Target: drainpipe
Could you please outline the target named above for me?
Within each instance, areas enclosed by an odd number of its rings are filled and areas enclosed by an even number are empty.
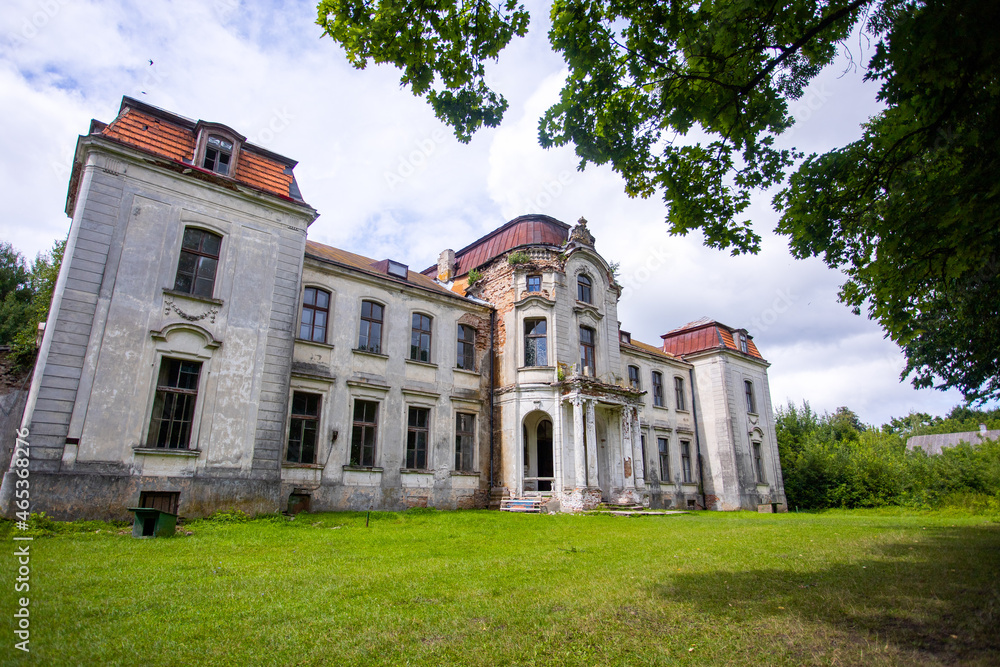
[[[692,390],[692,414],[694,422],[694,426],[696,445],[696,450],[698,462],[699,484],[701,491],[703,508],[708,510],[704,482],[702,455],[700,445],[699,424],[695,391],[695,381],[693,368],[689,370],[690,385]]]
[[[495,434],[494,425],[495,417],[494,400],[495,378],[494,365],[495,367],[495,351],[494,346],[496,319],[496,309],[491,307],[490,318],[489,361],[489,457],[489,476],[490,486],[488,498],[488,507],[492,497],[492,492],[495,485],[494,480],[494,444]]]

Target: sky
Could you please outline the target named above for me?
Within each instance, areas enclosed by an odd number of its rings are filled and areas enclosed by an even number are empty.
[[[0,114],[7,130],[0,135],[0,240],[8,241],[30,259],[67,235],[70,222],[63,211],[76,139],[88,130],[90,119],[114,120],[124,94],[189,118],[227,124],[255,143],[300,162],[294,171],[304,197],[321,215],[308,232],[311,239],[377,259],[393,258],[420,270],[435,263],[443,248],[460,248],[518,215],[541,212],[571,224],[585,216],[600,254],[621,266],[619,320],[635,339],[658,345],[662,333],[705,316],[750,332],[770,366],[769,381],[774,406],[806,400],[820,413],[848,405],[866,423],[878,425],[913,411],[942,415],[963,400],[958,391],[916,390],[899,378],[906,359],[876,324],[836,301],[843,276],[816,259],[794,260],[784,238],[772,233],[777,221],[767,192],[757,198],[748,213],[763,241],[760,254],[735,257],[703,246],[700,234],[669,236],[662,199],[629,199],[613,170],[590,166],[581,173],[571,147],[547,150],[537,146],[537,120],[557,98],[565,72],[565,62],[548,47],[547,3],[527,2],[533,18],[528,36],[508,47],[488,70],[488,82],[511,103],[501,127],[479,132],[469,144],[460,144],[424,102],[399,85],[399,72],[387,66],[353,70],[339,47],[316,26],[316,1],[181,0],[154,2],[99,0],[5,0],[0,6]],[[857,139],[860,124],[878,110],[873,86],[863,83],[863,67],[849,67],[847,55],[820,75],[791,109],[797,123],[779,141],[809,153],[825,151]],[[854,39],[844,47],[858,65],[870,57],[870,45]]]

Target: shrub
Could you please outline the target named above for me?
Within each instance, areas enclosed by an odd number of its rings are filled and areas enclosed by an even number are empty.
[[[520,251],[516,251],[509,254],[507,258],[508,263],[513,266],[522,264],[526,264],[531,261],[529,256],[526,252]]]

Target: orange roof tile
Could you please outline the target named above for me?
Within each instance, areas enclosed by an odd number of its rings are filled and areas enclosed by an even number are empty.
[[[105,137],[173,161],[178,162],[218,178],[228,178],[273,195],[303,203],[292,173],[295,162],[257,146],[244,142],[239,146],[235,172],[229,177],[200,169],[194,162],[199,123],[128,97],[123,97],[119,115],[109,124],[94,124],[92,131]]]
[[[630,343],[626,343],[620,340],[620,347],[627,349],[631,347],[650,354],[670,359],[676,359],[676,357],[672,354],[654,346],[636,340],[632,338]]]

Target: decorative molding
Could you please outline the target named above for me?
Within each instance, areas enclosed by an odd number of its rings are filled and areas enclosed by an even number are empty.
[[[169,316],[173,312],[185,320],[192,322],[197,322],[202,320],[208,318],[210,323],[214,324],[220,309],[219,305],[213,305],[209,307],[207,311],[198,315],[191,314],[181,309],[175,302],[172,296],[164,295],[164,315]]]

